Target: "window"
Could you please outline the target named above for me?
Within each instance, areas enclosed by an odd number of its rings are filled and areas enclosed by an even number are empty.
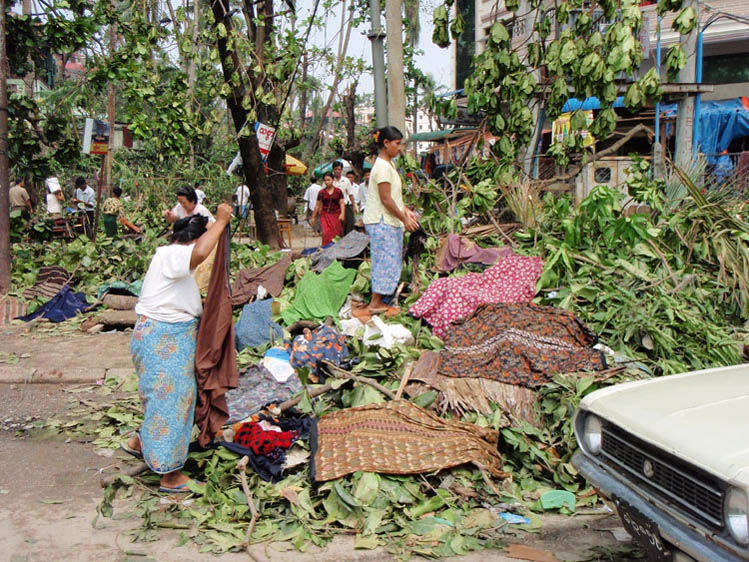
[[[703,83],[710,84],[720,84],[749,82],[749,54],[742,54],[717,55],[704,57],[703,62]]]
[[[594,172],[594,180],[596,184],[607,184],[611,181],[612,177],[612,173],[611,168],[607,167],[603,167],[601,168],[596,168]]]

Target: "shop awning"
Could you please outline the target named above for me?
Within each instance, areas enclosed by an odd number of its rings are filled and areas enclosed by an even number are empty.
[[[586,110],[597,110],[601,108],[600,100],[596,97],[589,97],[582,101],[576,98],[571,98],[563,105],[562,112],[565,113],[575,111],[579,109]],[[613,107],[616,108],[624,107],[624,98],[620,95],[614,102]]]
[[[292,156],[287,153],[285,157],[285,173],[288,175],[304,175],[307,171],[307,166],[299,160]]]

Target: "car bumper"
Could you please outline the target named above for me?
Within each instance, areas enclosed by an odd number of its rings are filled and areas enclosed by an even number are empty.
[[[618,478],[616,474],[594,460],[580,450],[573,456],[572,463],[587,480],[604,495],[610,498],[616,497],[628,503],[649,519],[656,522],[662,538],[675,547],[699,561],[710,562],[718,561],[737,562],[749,560],[749,553],[740,556],[713,542],[708,537],[710,533],[702,534],[684,524],[664,510],[653,504],[637,493],[628,485]]]

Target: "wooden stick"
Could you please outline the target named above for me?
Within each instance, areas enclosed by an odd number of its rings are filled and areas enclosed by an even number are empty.
[[[400,382],[399,387],[396,393],[395,397],[396,401],[401,399],[405,388],[413,371],[415,365],[416,364],[412,361],[407,364]]]
[[[236,468],[239,472],[243,491],[247,499],[248,504],[250,508],[252,516],[246,532],[246,538],[240,546],[244,546],[249,557],[257,562],[257,558],[250,551],[251,541],[251,536],[258,518],[259,514],[255,505],[253,496],[247,482],[246,468],[248,464],[249,460],[248,456],[243,456],[237,464]]]
[[[492,215],[490,211],[487,215],[490,220],[497,230],[500,235],[509,243],[512,248],[516,248],[517,244],[504,232],[499,224],[496,220]]]
[[[478,462],[474,461],[473,464],[479,469],[484,480],[487,485],[492,491],[497,496],[501,497],[502,495],[493,483],[490,478],[484,466]]]
[[[370,378],[356,375],[348,372],[327,361],[322,361],[322,364],[328,369],[330,373],[339,378],[350,379],[371,386],[385,395],[392,400],[396,399],[396,395],[389,389]]]

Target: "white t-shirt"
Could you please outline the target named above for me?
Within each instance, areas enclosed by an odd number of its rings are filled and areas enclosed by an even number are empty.
[[[94,209],[96,202],[96,193],[90,186],[86,185],[84,189],[77,188],[75,194],[75,198],[85,203],[86,208],[90,210]]]
[[[304,194],[303,198],[306,203],[309,210],[313,212],[317,202],[317,198],[322,186],[316,183],[312,183],[307,189]]]
[[[202,304],[199,289],[193,276],[194,270],[190,270],[191,256],[195,243],[187,245],[175,244],[159,247],[151,261],[142,286],[141,294],[135,309],[136,313],[160,322],[175,323],[193,320],[202,314]]]
[[[242,184],[237,187],[235,194],[238,206],[245,206],[249,204],[250,198],[250,191],[248,186]]]
[[[367,191],[367,185],[363,182],[356,186],[354,192],[355,201],[359,207],[360,211],[363,212],[366,207]]]
[[[204,199],[205,199],[205,193],[201,190],[196,188],[195,190],[198,204],[202,204]]]
[[[353,196],[353,188],[351,183],[349,179],[342,175],[340,179],[334,179],[333,184],[341,190],[344,196],[344,201],[346,205],[351,205],[351,199],[349,198]]]
[[[55,193],[47,193],[46,197],[47,213],[50,214],[62,214],[62,206],[60,201],[56,197]]]
[[[179,203],[172,209],[172,213],[178,218],[176,219],[181,219],[195,214],[199,214],[207,217],[209,222],[215,222],[215,219],[208,209],[201,204],[197,203],[192,213],[188,214],[184,208]]]

